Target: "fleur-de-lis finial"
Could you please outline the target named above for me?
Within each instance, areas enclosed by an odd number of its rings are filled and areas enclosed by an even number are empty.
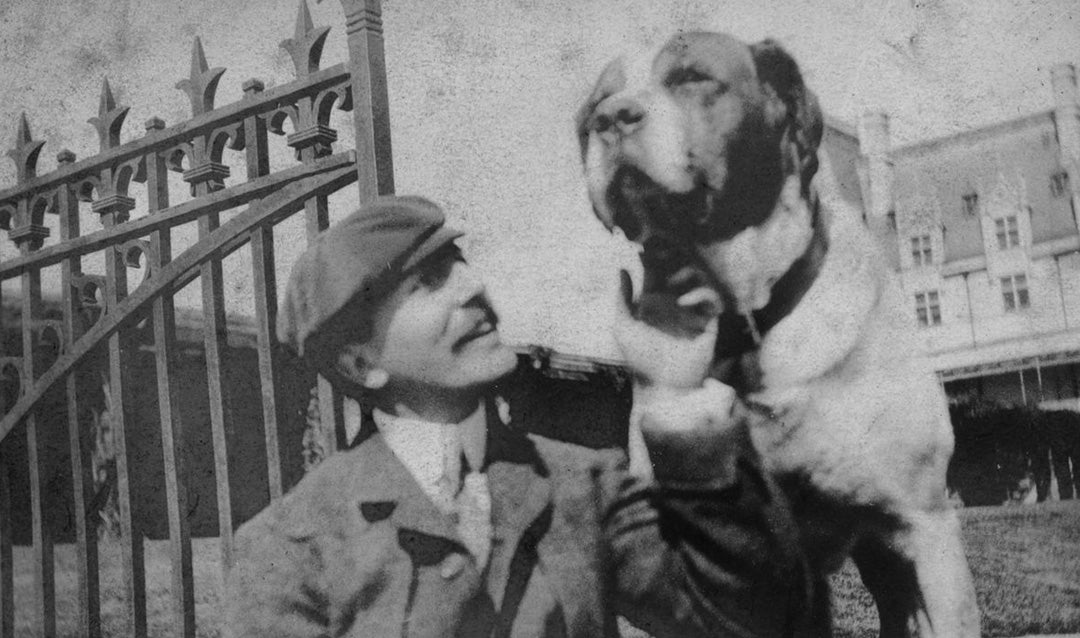
[[[88,122],[94,126],[99,136],[100,148],[103,151],[116,146],[120,144],[120,132],[124,121],[129,110],[127,106],[117,107],[108,79],[104,78],[102,86],[98,115],[89,119]]]
[[[283,41],[280,46],[288,52],[293,62],[297,77],[303,77],[318,70],[324,43],[330,28],[326,27],[314,28],[310,12],[306,0],[300,0],[294,36]]]
[[[209,68],[206,59],[200,38],[196,37],[193,45],[191,62],[190,77],[180,81],[176,84],[176,88],[186,92],[191,102],[193,117],[212,110],[213,110],[216,88],[221,76],[226,71],[224,67]]]
[[[33,140],[26,114],[22,112],[17,127],[15,146],[6,153],[16,163],[16,176],[19,185],[36,176],[36,163],[40,152],[45,142]]]

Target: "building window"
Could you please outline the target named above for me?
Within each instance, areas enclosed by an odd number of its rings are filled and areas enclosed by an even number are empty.
[[[913,262],[914,266],[925,266],[932,265],[932,251],[929,235],[922,235],[911,238],[911,247]]]
[[[1001,282],[1004,307],[1007,313],[1021,309],[1028,308],[1030,304],[1029,294],[1025,274],[1018,274],[1007,277],[1001,277]]]
[[[1054,174],[1050,177],[1050,188],[1051,192],[1054,197],[1066,197],[1069,191],[1069,184],[1068,175],[1065,171],[1061,171]]]
[[[970,216],[976,215],[978,211],[978,193],[971,192],[962,197],[964,213]]]
[[[941,315],[939,297],[938,291],[929,291],[915,294],[915,300],[917,320],[920,326],[935,326],[941,324]]]
[[[998,248],[1003,250],[1018,247],[1020,243],[1018,224],[1016,216],[1008,216],[995,220],[996,234],[998,244]]]

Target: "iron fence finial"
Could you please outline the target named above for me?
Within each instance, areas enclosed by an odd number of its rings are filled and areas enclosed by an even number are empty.
[[[280,46],[287,51],[292,59],[297,77],[303,77],[318,70],[324,43],[330,28],[326,27],[314,28],[312,18],[306,0],[300,0],[293,38],[282,41]]]
[[[22,112],[19,119],[16,136],[15,147],[7,151],[7,155],[15,162],[16,168],[17,183],[21,185],[30,179],[36,176],[36,165],[39,154],[45,142],[33,140],[26,113]]]
[[[89,119],[88,122],[94,126],[98,134],[100,145],[102,151],[119,145],[121,128],[129,110],[127,106],[117,106],[112,90],[107,78],[103,78],[98,115]]]
[[[226,71],[224,67],[209,68],[200,38],[196,36],[194,40],[192,51],[190,74],[189,78],[181,80],[176,84],[176,88],[185,92],[188,96],[191,102],[193,116],[197,116],[209,111],[213,110],[217,86],[221,76]]]

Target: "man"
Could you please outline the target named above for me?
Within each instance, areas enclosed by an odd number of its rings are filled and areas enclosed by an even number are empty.
[[[353,448],[327,459],[286,495],[239,529],[228,589],[229,622],[236,636],[517,636],[616,636],[618,614],[655,636],[788,635],[802,618],[807,582],[789,513],[757,466],[737,404],[723,385],[703,382],[715,337],[707,329],[694,338],[675,337],[634,320],[625,300],[620,305],[618,333],[629,362],[644,385],[641,430],[653,462],[654,479],[629,475],[622,450],[593,450],[518,431],[492,407],[517,358],[500,340],[495,316],[480,281],[452,242],[461,234],[446,227],[439,207],[418,197],[384,197],[366,206],[320,236],[294,264],[279,318],[279,338],[347,394],[373,407],[378,431]]]

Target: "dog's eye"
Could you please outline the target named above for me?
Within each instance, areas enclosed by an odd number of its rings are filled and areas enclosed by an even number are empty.
[[[665,84],[670,87],[699,83],[716,81],[712,77],[692,67],[682,67],[673,70],[665,79]]]
[[[597,132],[602,133],[611,128],[614,123],[614,119],[605,114],[595,114],[591,119],[589,128]]]

